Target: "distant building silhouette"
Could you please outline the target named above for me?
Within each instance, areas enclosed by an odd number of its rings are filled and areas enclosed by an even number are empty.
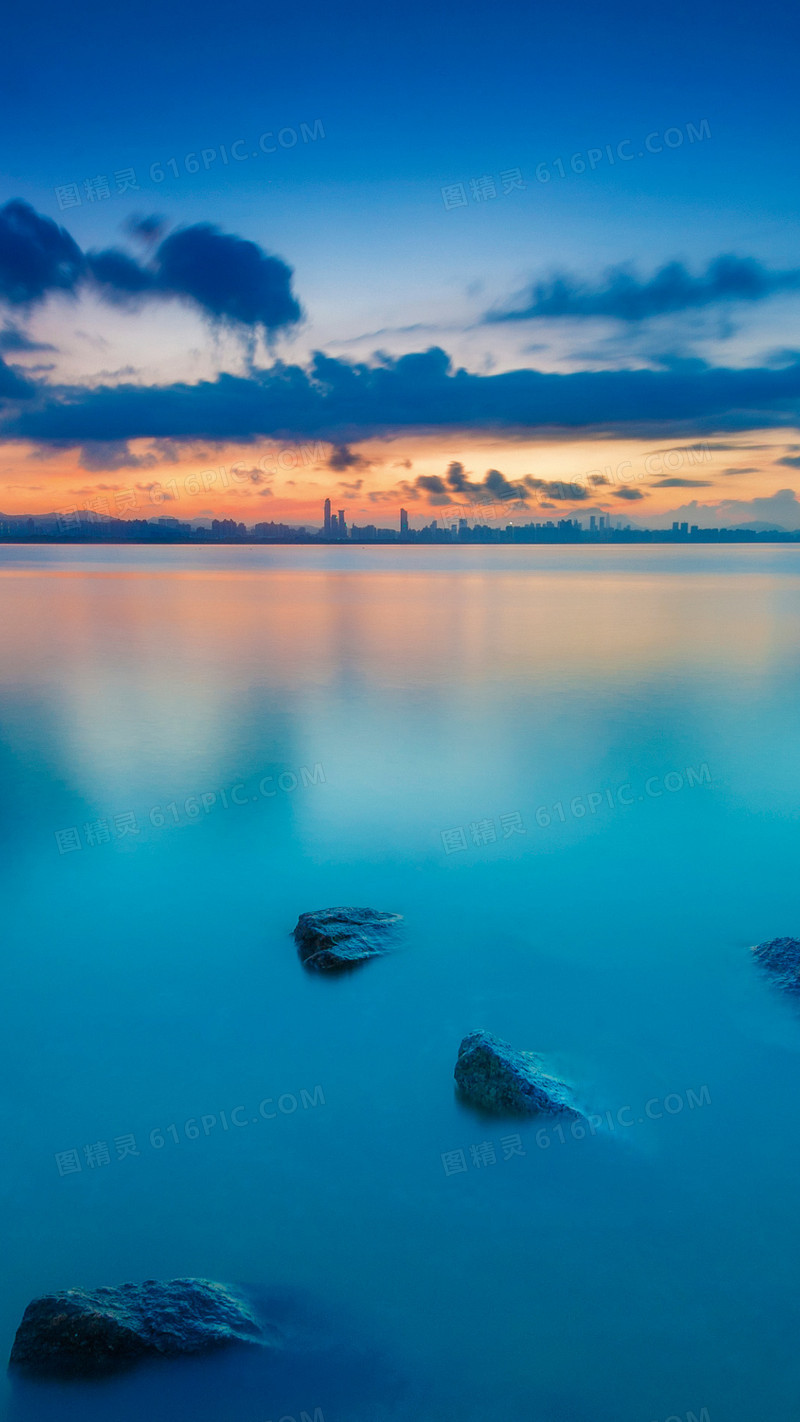
[[[408,514],[405,509],[401,508],[400,513],[400,531],[401,535],[406,535],[408,532]]]
[[[338,531],[337,536],[343,539],[347,537],[347,527],[345,519],[345,514],[344,510],[339,510],[337,523],[338,525]]]
[[[331,537],[332,528],[331,509],[331,503],[330,498],[326,498],[324,502],[324,534],[326,538]]]

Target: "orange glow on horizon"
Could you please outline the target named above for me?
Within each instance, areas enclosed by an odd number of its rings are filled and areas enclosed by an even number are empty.
[[[401,506],[407,508],[412,525],[479,515],[480,504],[448,487],[452,503],[437,502],[436,493],[414,486],[419,476],[444,478],[451,462],[460,463],[471,484],[482,483],[488,470],[498,470],[512,483],[530,475],[550,487],[529,492],[527,513],[517,505],[510,511],[513,521],[542,521],[597,511],[643,524],[695,499],[700,505],[731,499],[746,501],[790,487],[794,471],[776,463],[786,448],[786,431],[772,430],[726,438],[638,439],[611,438],[514,441],[476,435],[418,436],[366,441],[348,448],[314,440],[280,444],[268,440],[211,450],[188,446],[179,462],[162,460],[148,441],[131,442],[132,465],[93,471],[80,466],[78,449],[42,457],[23,444],[5,446],[0,459],[0,515],[34,515],[90,509],[99,516],[153,519],[166,516],[192,522],[199,519],[232,518],[249,526],[270,521],[321,527],[323,500],[330,497],[334,511],[344,507],[348,522],[397,528]],[[486,496],[496,507],[485,510],[486,522],[505,517],[503,503]]]

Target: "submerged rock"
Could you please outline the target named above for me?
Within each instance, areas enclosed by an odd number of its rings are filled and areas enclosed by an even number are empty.
[[[357,907],[337,907],[301,914],[293,933],[301,960],[308,969],[326,972],[338,970],[386,953],[391,947],[392,930],[402,917],[398,914]]]
[[[149,1357],[171,1357],[204,1352],[234,1343],[275,1344],[277,1336],[267,1338],[244,1300],[224,1285],[200,1279],[179,1279],[167,1281],[148,1280],[140,1284],[127,1283],[117,1288],[103,1287],[92,1291],[68,1290],[37,1298],[27,1308],[14,1340],[9,1367],[31,1377],[50,1378],[89,1378],[111,1375]]]
[[[787,937],[783,937],[767,941],[754,947],[753,951],[760,965],[772,975],[778,985],[786,991],[800,993],[800,940]]]
[[[517,1050],[489,1033],[477,1030],[465,1037],[461,1043],[454,1073],[461,1095],[472,1103],[494,1113],[554,1114],[561,1113],[574,1117],[582,1115],[573,1103],[566,1085],[545,1071],[541,1058],[532,1052]]]

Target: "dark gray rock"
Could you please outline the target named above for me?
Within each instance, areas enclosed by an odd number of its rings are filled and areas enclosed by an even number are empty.
[[[789,992],[800,993],[800,940],[786,937],[767,941],[754,947],[753,951],[760,965],[772,975],[777,985]]]
[[[471,1103],[495,1114],[549,1114],[562,1113],[572,1117],[582,1115],[572,1101],[566,1085],[545,1071],[541,1058],[532,1052],[517,1050],[489,1033],[477,1031],[465,1036],[460,1046],[454,1074],[461,1095]]]
[[[200,1279],[181,1279],[166,1281],[149,1280],[139,1284],[128,1283],[116,1288],[102,1287],[92,1291],[69,1290],[37,1298],[27,1307],[13,1344],[9,1367],[30,1377],[68,1379],[106,1376],[123,1370],[149,1357],[173,1357],[210,1351],[232,1343],[277,1344],[277,1335],[267,1337],[244,1300],[226,1286]]]
[[[401,915],[356,907],[337,907],[301,914],[293,932],[301,960],[306,967],[314,971],[331,972],[352,966],[373,957],[383,955],[391,949],[394,926],[401,920]]]

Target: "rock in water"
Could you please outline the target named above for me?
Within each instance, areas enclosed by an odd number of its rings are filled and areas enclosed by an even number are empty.
[[[393,928],[401,920],[402,915],[355,907],[338,907],[300,914],[294,933],[301,960],[306,967],[314,971],[330,972],[351,966],[389,951]]]
[[[800,993],[800,940],[787,937],[783,937],[761,943],[752,949],[762,967],[772,974],[777,984],[786,991]]]
[[[461,1043],[454,1073],[461,1095],[472,1103],[494,1113],[554,1114],[561,1113],[578,1118],[581,1114],[571,1101],[569,1090],[564,1083],[546,1073],[541,1059],[533,1052],[516,1050],[508,1044],[486,1032],[476,1031],[465,1037]]]
[[[58,1379],[99,1377],[113,1374],[149,1357],[172,1357],[203,1352],[234,1343],[263,1344],[277,1342],[275,1337],[267,1338],[244,1300],[226,1286],[201,1279],[180,1279],[100,1288],[93,1291],[69,1290],[37,1298],[27,1307],[13,1344],[9,1366],[31,1377]]]

